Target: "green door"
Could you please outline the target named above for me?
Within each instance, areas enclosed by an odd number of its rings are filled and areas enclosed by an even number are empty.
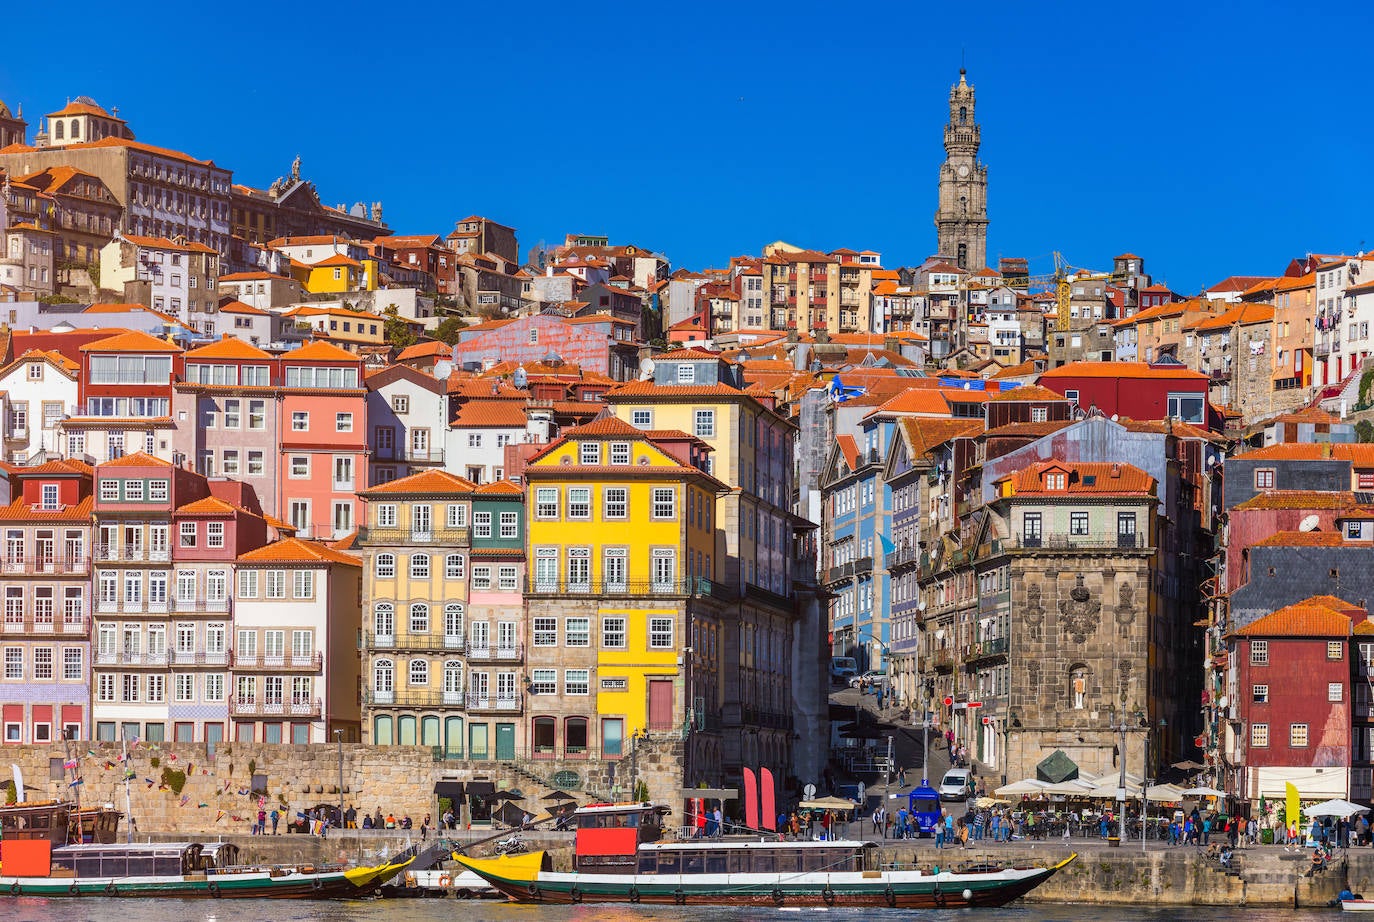
[[[496,728],[496,759],[509,761],[515,759],[515,726],[511,723],[497,723]]]

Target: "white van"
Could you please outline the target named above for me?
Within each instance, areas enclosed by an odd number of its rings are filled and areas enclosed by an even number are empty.
[[[836,684],[844,684],[848,679],[857,675],[857,663],[855,658],[846,656],[832,656],[829,669],[831,681]]]
[[[973,793],[975,789],[972,773],[969,769],[957,768],[952,768],[945,773],[938,788],[941,799],[945,801],[963,801],[968,799]]]

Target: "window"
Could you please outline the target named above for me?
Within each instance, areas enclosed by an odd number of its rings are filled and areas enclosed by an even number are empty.
[[[1304,723],[1295,723],[1290,725],[1290,735],[1289,746],[1295,748],[1303,748],[1308,746],[1308,724]]]
[[[178,702],[190,702],[195,700],[195,688],[194,675],[189,673],[176,673],[174,677],[174,700]]]
[[[627,588],[627,548],[603,548],[603,587],[605,592],[624,592]]]
[[[480,538],[491,538],[491,522],[492,514],[489,512],[474,512],[473,516],[474,536]]]
[[[1074,511],[1070,513],[1070,534],[1085,536],[1089,534],[1089,514],[1085,511]]]
[[[518,588],[517,573],[517,568],[514,566],[500,566],[498,569],[498,589],[502,591],[514,591]]]
[[[265,598],[272,599],[284,599],[286,595],[285,570],[266,570],[265,575]]]
[[[618,442],[610,444],[610,463],[613,465],[629,465],[631,458],[630,444],[626,442]]]
[[[626,618],[617,616],[603,618],[602,625],[602,647],[610,649],[624,649],[627,643]]]
[[[465,578],[465,557],[460,554],[450,554],[445,557],[445,579],[461,579]]]
[[[533,669],[531,673],[531,681],[530,690],[531,694],[544,694],[551,695],[557,693],[557,671],[553,669]]]
[[[408,395],[394,395],[391,400],[391,406],[394,413],[399,415],[408,413],[409,399]]]
[[[294,411],[292,414],[292,423],[291,425],[292,431],[303,432],[309,430],[309,413],[305,411]]]
[[[671,649],[673,645],[674,628],[673,619],[669,618],[649,618],[649,649]]]
[[[429,609],[427,603],[413,603],[410,608],[409,633],[414,634],[425,634],[429,632]]]
[[[1042,518],[1040,513],[1025,513],[1023,516],[1023,540],[1028,544],[1036,543],[1037,547],[1042,535]]]
[[[549,487],[540,487],[535,490],[535,500],[536,517],[542,519],[556,519],[558,514],[558,493],[557,488]]]
[[[1036,423],[1046,422],[1048,418],[1048,409],[1045,407],[1032,407],[1031,412],[1031,422]]]
[[[350,412],[338,412],[336,415],[336,432],[343,433],[348,433],[353,431],[353,414]]]
[[[1274,480],[1275,470],[1270,468],[1257,468],[1254,472],[1254,485],[1256,489],[1272,489],[1274,486]]]
[[[590,519],[591,489],[586,487],[574,487],[568,489],[568,518],[573,519]]]
[[[1268,641],[1258,640],[1250,641],[1250,663],[1253,665],[1267,665],[1269,660],[1268,655]]]
[[[679,363],[676,369],[676,383],[681,384],[693,384],[695,381],[695,365],[688,363]]]
[[[1252,686],[1252,700],[1256,703],[1268,703],[1269,699],[1269,686],[1266,684],[1257,684]]]
[[[412,659],[409,664],[409,684],[412,686],[427,686],[429,683],[429,665],[427,661],[422,659]]]
[[[546,647],[557,646],[557,619],[553,617],[534,617],[533,622],[533,645],[537,647]]]
[[[565,646],[570,647],[590,647],[590,619],[586,617],[570,617],[565,620]]]
[[[239,572],[238,589],[238,594],[241,599],[255,599],[258,595],[258,571],[242,570]]]
[[[9,679],[23,679],[23,649],[19,647],[5,647],[4,652],[4,678]]]
[[[1269,727],[1267,723],[1253,723],[1251,726],[1251,745],[1255,747],[1268,747],[1269,743]]]
[[[694,434],[699,438],[713,438],[715,434],[715,411],[708,409],[697,409],[694,414]]]
[[[33,652],[33,679],[38,680],[52,680],[54,676],[54,650],[50,647],[34,647]]]
[[[1337,682],[1328,683],[1328,702],[1339,702],[1343,701],[1343,683]]]
[[[466,527],[467,521],[467,507],[460,504],[449,504],[446,508],[446,524],[448,528],[459,528]]]
[[[430,575],[430,556],[427,554],[415,554],[410,556],[410,578],[415,579],[428,579]]]
[[[226,475],[238,475],[240,472],[239,451],[235,449],[227,449],[223,452],[222,463],[222,473]]]
[[[264,430],[266,427],[266,401],[262,400],[248,400],[248,428],[251,430]]]
[[[657,519],[670,519],[676,517],[676,492],[674,488],[654,488],[652,492],[652,516]]]
[[[196,546],[197,530],[196,522],[182,522],[179,529],[180,539],[180,547],[187,548],[192,548]]]
[[[676,578],[676,551],[670,548],[654,548],[651,553],[651,577],[655,591],[674,591]]]
[[[262,476],[264,473],[264,452],[260,450],[251,450],[247,452],[247,474],[250,476]]]
[[[382,504],[377,507],[377,526],[380,528],[392,528],[396,527],[397,517],[397,507],[393,504]]]
[[[569,589],[575,591],[588,591],[590,587],[590,548],[568,548],[568,579]]]
[[[603,517],[609,519],[623,519],[627,518],[628,494],[627,488],[605,488],[604,493],[604,506]]]
[[[653,425],[653,415],[652,410],[646,409],[636,409],[631,411],[631,425],[640,429],[652,429]]]
[[[1344,645],[1343,641],[1328,641],[1327,645],[1326,658],[1331,661],[1338,661],[1343,659]]]
[[[310,477],[310,457],[303,455],[301,456],[291,456],[289,476],[294,479],[302,479]]]
[[[223,548],[225,545],[225,538],[224,523],[220,522],[209,522],[206,526],[206,546],[210,548]]]
[[[583,465],[588,465],[595,466],[600,464],[600,443],[587,441],[579,442],[579,462]]]
[[[119,481],[112,479],[105,478],[100,481],[99,488],[99,497],[102,502],[111,502],[118,501],[119,497]]]
[[[484,591],[490,590],[491,586],[491,566],[474,566],[471,581],[471,589],[475,591],[479,590]]]
[[[517,513],[513,512],[502,512],[500,515],[500,538],[505,539],[513,539],[518,537],[518,524]]]
[[[564,693],[568,695],[588,695],[590,690],[589,685],[589,669],[569,669],[565,670]]]
[[[303,600],[314,598],[313,583],[314,572],[309,570],[296,570],[293,574],[293,598]]]

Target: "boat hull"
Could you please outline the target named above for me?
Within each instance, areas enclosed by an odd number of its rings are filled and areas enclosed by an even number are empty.
[[[564,873],[541,871],[528,875],[502,863],[459,857],[459,861],[516,902],[557,904],[588,903],[635,903],[673,905],[727,905],[924,908],[997,907],[1024,896],[1076,857],[1072,856],[1052,867],[1008,869],[978,873],[942,873],[938,875],[912,871],[780,874],[689,874],[685,875]]]
[[[228,899],[240,898],[321,899],[355,899],[371,895],[408,865],[408,862],[323,872],[292,872],[274,874],[269,871],[212,873],[207,876],[179,877],[78,878],[38,877],[8,877],[0,873],[0,897],[141,897]]]

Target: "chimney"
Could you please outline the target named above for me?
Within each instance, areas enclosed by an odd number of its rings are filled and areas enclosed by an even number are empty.
[[[1111,478],[1118,479],[1121,475],[1121,467],[1119,463],[1112,463],[1110,470],[1110,474]]]

